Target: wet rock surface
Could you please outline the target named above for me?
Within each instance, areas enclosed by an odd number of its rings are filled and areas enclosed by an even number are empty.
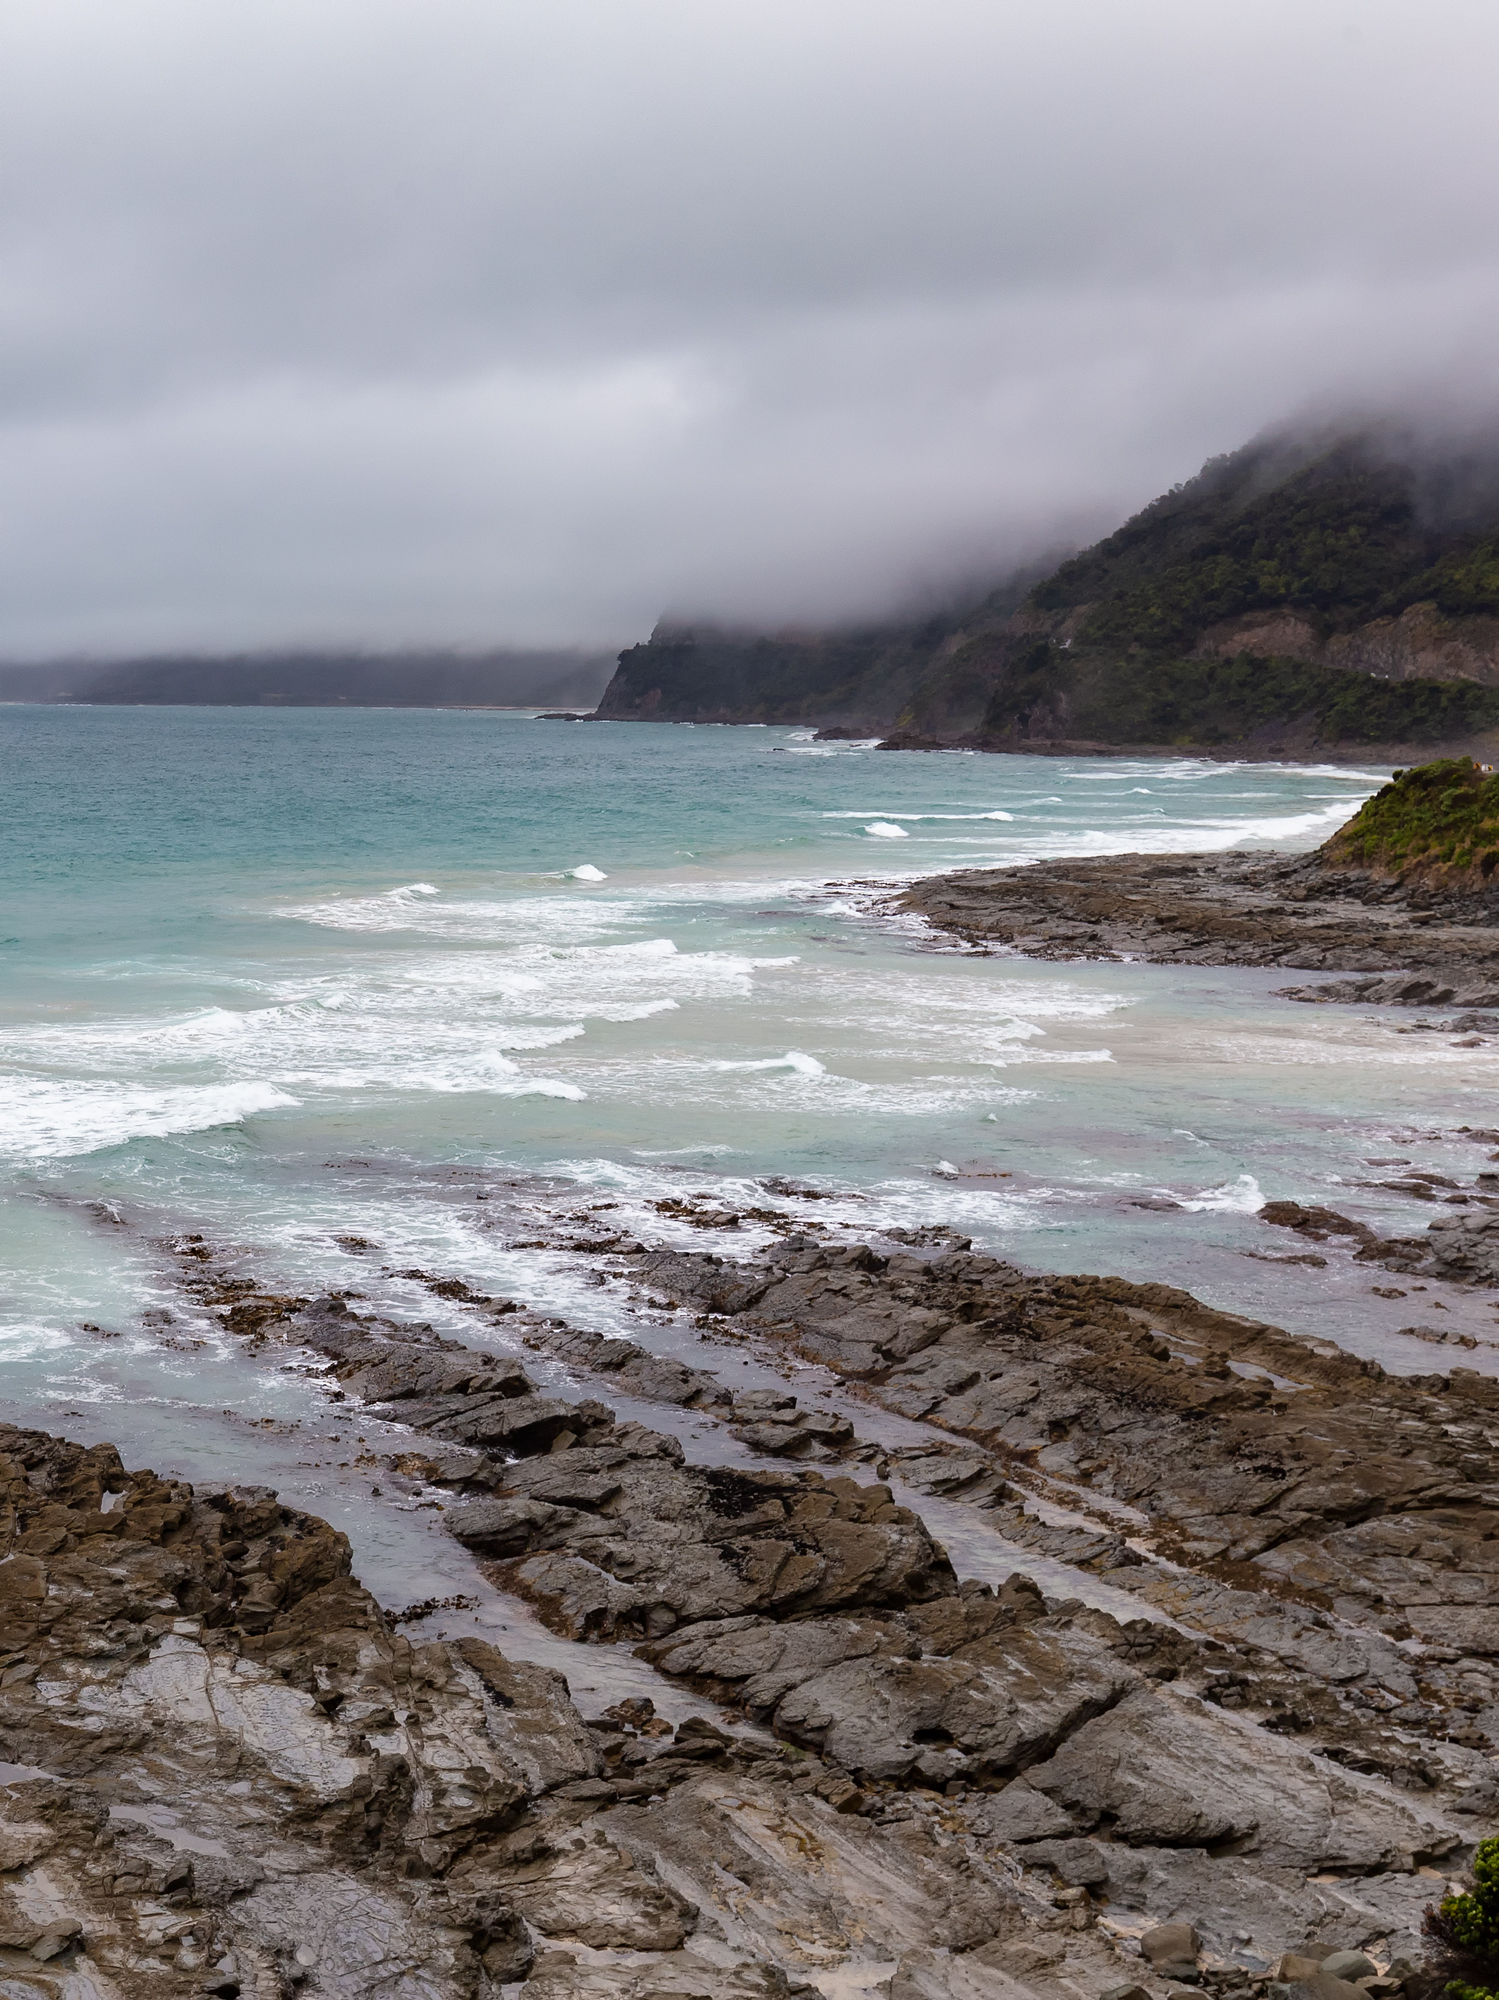
[[[872,1950],[894,1961],[904,1946],[988,1942],[1019,1907],[1004,1868],[945,1866],[940,1841],[902,1823],[894,1854],[884,1829],[848,1811],[849,1780],[764,1738],[742,1742],[707,1719],[660,1726],[646,1702],[586,1725],[560,1677],[472,1639],[412,1646],[349,1573],[344,1539],[260,1489],[212,1490],[125,1471],[113,1450],[0,1429],[0,1469],[11,1554],[1,1564],[4,1671],[0,1703],[0,1990],[9,1996],[338,1993],[431,1997],[496,1993],[789,1995],[817,1991],[799,1973]]]
[[[1259,1211],[1261,1222],[1292,1231],[1306,1241],[1350,1245],[1354,1262],[1376,1265],[1399,1274],[1457,1285],[1499,1288],[1499,1200],[1485,1190],[1493,1181],[1487,1174],[1474,1184],[1471,1192],[1445,1197],[1446,1205],[1459,1205],[1466,1213],[1435,1216],[1419,1236],[1384,1238],[1368,1225],[1324,1206],[1308,1206],[1289,1201],[1266,1202]],[[1434,1200],[1435,1190],[1422,1182],[1393,1183],[1400,1192]],[[1452,1337],[1440,1329],[1410,1328],[1415,1337],[1443,1340]],[[1470,1336],[1465,1345],[1477,1344]]]
[[[1139,855],[1036,863],[1016,868],[966,871],[917,881],[893,904],[980,949],[1011,949],[1039,959],[1132,959],[1171,964],[1270,966],[1371,975],[1287,991],[1292,998],[1474,1010],[1499,1007],[1499,890],[1455,891],[1326,863],[1316,854],[1290,858],[1237,852],[1218,856]]]
[[[644,2000],[665,1994],[1063,1997],[1329,1988],[1333,1953],[1369,1955],[1386,1999],[1428,2000],[1419,1980],[1421,1914],[1499,1816],[1499,1384],[1459,1370],[1408,1378],[1157,1285],[1029,1275],[937,1231],[879,1249],[787,1232],[743,1259],[617,1240],[589,1247],[637,1290],[695,1317],[702,1339],[818,1367],[845,1392],[833,1409],[454,1288],[484,1349],[332,1294],[310,1300],[260,1287],[200,1241],[177,1244],[185,1288],[259,1355],[282,1347],[317,1387],[384,1431],[386,1475],[429,1495],[497,1589],[525,1599],[586,1667],[590,1646],[622,1644],[700,1709],[674,1727],[637,1698],[585,1719],[560,1674],[473,1637],[408,1641],[353,1578],[342,1538],[260,1490],[214,1491],[125,1471],[112,1451],[0,1431],[12,1528],[0,1575],[0,1753],[23,1770],[0,1794],[0,1882],[15,1915],[0,1947],[0,1992],[95,1995],[216,1991]],[[658,1430],[495,1350],[500,1340],[662,1412]],[[666,1424],[688,1413],[739,1455],[707,1464]],[[1303,1210],[1266,1225],[1338,1243],[1333,1211]],[[874,1442],[885,1412],[916,1442]],[[965,1553],[950,1560],[925,1509]]]

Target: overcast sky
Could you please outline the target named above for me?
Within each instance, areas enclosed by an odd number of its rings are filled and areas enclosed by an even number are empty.
[[[1494,116],[1499,9],[1483,0],[512,0],[6,0],[0,32],[0,657],[302,642],[629,643],[665,611],[772,622],[852,617],[1090,536],[1265,424],[1330,401],[1399,399],[1438,383],[1483,401],[1499,375],[1499,120]]]

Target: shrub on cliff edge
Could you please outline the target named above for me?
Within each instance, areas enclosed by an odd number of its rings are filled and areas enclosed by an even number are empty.
[[[1491,1838],[1479,1844],[1473,1865],[1473,1891],[1444,1897],[1438,1906],[1426,1908],[1424,1929],[1437,1945],[1438,1970],[1454,1975],[1445,1987],[1447,2000],[1499,2000],[1499,1838]]]

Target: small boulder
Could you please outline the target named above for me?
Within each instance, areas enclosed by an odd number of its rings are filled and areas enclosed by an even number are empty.
[[[1165,1979],[1186,1979],[1196,1974],[1196,1961],[1201,1942],[1195,1927],[1184,1922],[1158,1926],[1144,1934],[1140,1940],[1142,1953],[1155,1971]]]
[[[732,1745],[733,1737],[702,1717],[694,1716],[686,1719],[676,1727],[673,1749],[675,1755],[702,1759],[719,1756]]]
[[[1353,1950],[1339,1950],[1322,1959],[1320,1968],[1322,1972],[1351,1983],[1378,1976],[1378,1967],[1364,1953]]]
[[[1063,1808],[1030,1786],[1022,1776],[1015,1779],[988,1805],[985,1816],[990,1837],[996,1840],[1010,1842],[1028,1842],[1064,1837],[1074,1832],[1074,1822]]]
[[[1329,1974],[1319,1968],[1308,1975],[1277,1979],[1273,1977],[1265,1992],[1268,2000],[1368,2000],[1363,1988]]]
[[[10,1873],[28,1867],[41,1856],[58,1845],[62,1837],[60,1833],[44,1825],[26,1823],[0,1825],[0,1872]]]

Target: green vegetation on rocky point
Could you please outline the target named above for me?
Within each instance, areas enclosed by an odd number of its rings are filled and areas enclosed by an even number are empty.
[[[1473,1866],[1475,1889],[1470,1893],[1445,1896],[1436,1910],[1427,1910],[1426,1929],[1439,1943],[1451,1969],[1470,1974],[1468,1979],[1454,1979],[1445,1989],[1449,2000],[1498,2000],[1499,1974],[1499,1839],[1491,1838],[1479,1843]]]
[[[1364,804],[1359,813],[1327,843],[1322,852],[1331,860],[1394,872],[1441,869],[1445,873],[1471,873],[1488,880],[1499,866],[1499,774],[1483,769],[1468,758],[1444,759],[1402,772]]]

